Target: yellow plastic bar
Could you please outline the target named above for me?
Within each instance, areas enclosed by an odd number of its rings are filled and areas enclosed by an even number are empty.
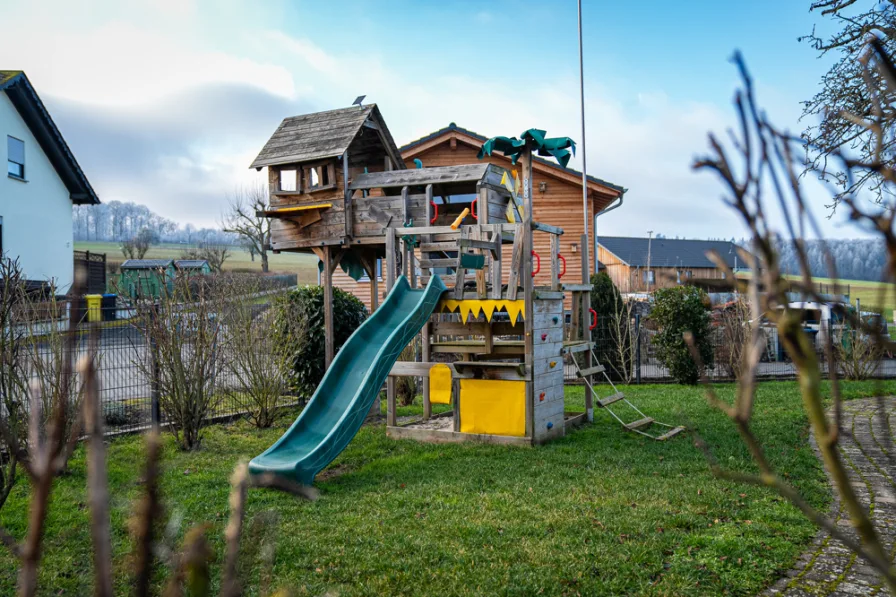
[[[470,214],[470,208],[465,208],[457,218],[450,226],[452,230],[456,230],[461,224],[465,217]]]
[[[287,207],[274,210],[265,211],[265,215],[269,217],[275,217],[286,214],[319,209],[326,209],[332,207],[332,203],[320,203],[322,204],[303,205]]]

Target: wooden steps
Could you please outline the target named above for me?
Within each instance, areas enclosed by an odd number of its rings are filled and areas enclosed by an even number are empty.
[[[664,441],[672,437],[685,430],[685,427],[681,426],[674,428],[668,432],[655,438],[658,441]]]
[[[606,407],[625,398],[624,393],[618,392],[608,397],[597,401],[600,407]]]
[[[593,345],[593,343],[582,340],[575,340],[573,341],[565,341],[561,350],[561,354],[571,354],[581,352],[585,352],[591,349]]]
[[[458,258],[439,258],[435,259],[420,259],[418,262],[419,267],[424,269],[445,267],[443,268],[454,268],[458,267]]]
[[[626,424],[625,427],[630,430],[637,430],[649,426],[654,423],[654,419],[651,417],[646,417],[630,423]]]
[[[603,373],[606,369],[601,365],[597,365],[586,369],[578,370],[578,377],[589,377],[596,374]]]
[[[457,242],[431,242],[429,243],[421,243],[419,247],[421,252],[455,252],[460,251]]]

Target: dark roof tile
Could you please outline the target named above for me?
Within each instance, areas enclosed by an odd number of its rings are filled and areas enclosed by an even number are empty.
[[[646,238],[601,236],[597,239],[600,245],[630,266],[645,268],[648,264],[648,249],[650,254],[650,267],[675,267],[716,268],[715,264],[706,257],[707,251],[716,250],[729,267],[734,267],[737,246],[729,241],[656,238],[650,240]]]
[[[403,153],[407,150],[445,134],[451,131],[457,131],[474,138],[483,143],[488,140],[488,137],[456,125],[453,121],[448,126],[428,134],[420,138],[410,142],[400,147],[400,151]],[[561,166],[556,161],[550,160],[537,156],[533,156],[534,160],[566,172],[580,177],[582,173],[574,169]],[[599,184],[624,194],[628,189],[605,180],[589,175],[587,175],[589,182]]]

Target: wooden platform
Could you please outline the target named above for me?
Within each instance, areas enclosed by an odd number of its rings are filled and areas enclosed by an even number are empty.
[[[528,437],[520,437],[483,434],[472,434],[453,431],[453,416],[449,413],[445,413],[427,421],[417,421],[405,425],[387,426],[386,431],[388,437],[395,439],[409,439],[431,443],[455,443],[472,442],[504,445],[527,446],[533,445],[532,439]],[[587,420],[587,413],[564,413],[564,433],[583,425]]]

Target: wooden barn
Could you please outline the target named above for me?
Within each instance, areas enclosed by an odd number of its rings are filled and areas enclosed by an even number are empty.
[[[561,254],[565,260],[567,270],[563,280],[580,280],[583,250],[580,239],[583,232],[582,199],[582,172],[560,166],[556,162],[533,157],[533,218],[537,221],[562,228],[566,232],[561,238]],[[424,168],[456,166],[478,162],[477,153],[487,137],[452,124],[401,147],[401,156],[410,169],[415,167],[414,161],[419,160]],[[627,190],[623,187],[588,175],[589,219],[593,223],[594,214],[618,202]],[[370,308],[373,287],[368,276],[356,281],[342,271],[336,271],[333,280],[335,285],[356,295]],[[518,178],[520,169],[514,166],[509,158],[497,153],[482,160],[508,170]],[[549,237],[538,235],[534,240],[536,254],[550,255]],[[536,285],[549,284],[549,272],[545,267],[535,277]],[[594,225],[589,225],[590,246],[586,254],[594,256]],[[508,281],[509,265],[505,262],[503,280]],[[382,300],[383,287],[379,284],[376,289],[380,294],[378,302]],[[568,297],[564,308],[571,309]],[[592,262],[588,270],[596,271]],[[470,202],[472,198],[465,200],[467,206]],[[380,278],[383,269],[379,266]]]
[[[711,251],[716,251],[733,271],[746,264],[738,263],[737,246],[729,241],[719,241],[684,239],[619,237],[600,236],[598,240],[598,256],[602,266],[600,271],[605,271],[622,293],[641,292],[685,284],[697,284],[704,280],[720,280],[726,277],[725,271],[717,267],[706,255]]]

